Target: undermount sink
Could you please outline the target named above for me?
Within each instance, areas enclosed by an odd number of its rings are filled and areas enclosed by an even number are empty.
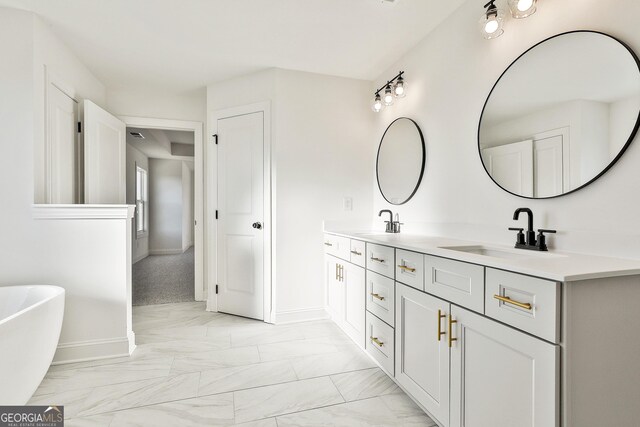
[[[398,241],[413,242],[424,241],[426,237],[422,236],[399,233],[373,232],[364,232],[360,233],[353,233],[353,235],[364,238],[370,238],[375,240],[388,241]]]
[[[507,259],[523,259],[540,257],[538,258],[553,258],[562,257],[562,255],[552,254],[545,252],[538,252],[526,250],[516,249],[511,250],[503,248],[497,248],[481,245],[475,245],[473,246],[454,246],[440,247],[440,249],[454,250],[455,251],[484,256]]]

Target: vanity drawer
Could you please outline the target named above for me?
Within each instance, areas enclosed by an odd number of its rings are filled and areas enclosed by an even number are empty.
[[[393,280],[373,272],[367,270],[366,277],[367,282],[366,299],[366,307],[368,311],[374,314],[388,324],[394,327],[395,293],[395,284]]]
[[[350,242],[350,259],[351,263],[355,264],[362,267],[366,267],[365,257],[366,251],[366,247],[365,242],[360,241],[352,239]]]
[[[394,329],[370,313],[366,312],[366,350],[380,365],[384,369],[393,377],[394,375]]]
[[[395,274],[396,281],[400,282],[422,291],[424,290],[424,254],[397,249],[396,251]]]
[[[487,268],[486,273],[486,315],[495,319],[542,338],[555,343],[559,343],[560,313],[560,283],[495,269]],[[506,298],[501,300],[495,297]]]
[[[328,234],[324,234],[324,241],[325,253],[340,258],[344,260],[350,260],[350,239],[345,237]]]
[[[480,313],[484,313],[484,267],[478,265],[461,262],[448,259],[425,255],[425,291],[461,306],[465,307]]]
[[[391,278],[393,279],[395,270],[394,267],[395,263],[394,248],[370,243],[366,243],[366,267],[370,270]]]

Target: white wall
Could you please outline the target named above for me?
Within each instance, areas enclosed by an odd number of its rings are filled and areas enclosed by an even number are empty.
[[[35,203],[45,203],[45,189],[45,131],[46,125],[45,120],[46,74],[56,79],[75,92],[76,99],[80,104],[83,99],[90,99],[98,105],[104,107],[106,103],[106,88],[92,73],[61,41],[54,36],[46,24],[39,17],[33,16],[33,66],[35,111],[34,132],[34,158],[35,190],[34,197]]]
[[[515,225],[511,219],[513,211],[522,205],[532,208],[535,214],[535,227],[559,229],[559,234],[551,238],[551,245],[562,250],[626,257],[640,258],[640,232],[637,226],[640,202],[635,195],[640,194],[640,181],[637,177],[637,166],[640,162],[640,146],[636,140],[613,169],[589,187],[567,196],[548,200],[529,200],[515,197],[503,191],[492,182],[483,169],[477,150],[477,127],[481,111],[489,91],[504,69],[518,56],[532,45],[552,35],[571,30],[587,28],[609,33],[628,43],[636,52],[640,52],[640,34],[637,30],[637,18],[640,14],[640,3],[635,0],[620,0],[613,9],[609,3],[591,0],[540,1],[537,13],[528,19],[506,22],[504,36],[490,41],[484,40],[476,27],[481,8],[475,2],[466,2],[440,26],[404,57],[379,75],[376,83],[380,85],[399,70],[405,70],[409,89],[406,98],[377,116],[376,137],[372,139],[368,150],[375,152],[379,138],[388,124],[397,116],[407,116],[416,120],[424,132],[427,148],[427,164],[423,183],[412,200],[401,207],[389,206],[375,190],[374,211],[388,207],[400,213],[407,232],[419,230],[456,237],[511,244],[515,238],[506,228]],[[374,221],[381,227],[380,221],[374,216]],[[370,185],[375,189],[375,178]]]
[[[127,143],[126,150],[126,201],[128,205],[136,205],[136,165],[142,168],[149,172],[149,160],[147,156],[140,151]],[[132,236],[132,259],[134,263],[148,256],[149,252],[149,237],[148,233],[138,236],[135,227],[133,227]]]
[[[149,253],[158,255],[178,253],[182,253],[182,162],[177,160],[149,159]]]
[[[325,307],[322,262],[322,220],[351,220],[366,217],[371,213],[372,190],[369,185],[372,177],[371,165],[375,156],[368,148],[371,137],[370,130],[373,118],[369,113],[369,82],[308,73],[277,69],[271,69],[243,77],[210,85],[207,91],[207,107],[209,112],[264,101],[271,101],[272,123],[272,213],[274,221],[275,305],[277,322],[317,315]],[[353,198],[353,211],[343,211],[344,196]]]
[[[107,107],[110,112],[118,116],[129,116],[194,121],[205,122],[206,110],[206,94],[204,88],[191,93],[179,94],[131,90],[129,89],[123,90],[115,88],[109,88],[107,95]]]
[[[182,250],[185,251],[194,244],[194,174],[191,168],[183,160],[182,165]]]
[[[128,247],[127,220],[35,220],[33,211],[35,171],[35,147],[41,143],[44,103],[41,90],[42,75],[36,72],[36,49],[44,49],[43,34],[36,35],[35,18],[32,14],[17,10],[0,8],[0,81],[0,145],[3,154],[0,158],[0,194],[4,203],[0,213],[0,286],[42,283],[60,285],[66,289],[65,315],[60,344],[66,346],[62,358],[119,356],[128,349],[130,319],[127,307],[129,269],[126,262]],[[66,49],[54,39],[48,39],[51,63],[62,69],[79,70]],[[91,242],[102,242],[99,249]],[[116,248],[117,254],[104,253]],[[80,83],[84,80],[80,79],[72,81]],[[60,350],[56,357],[60,360]]]

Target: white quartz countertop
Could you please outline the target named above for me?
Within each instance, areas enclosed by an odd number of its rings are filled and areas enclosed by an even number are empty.
[[[358,240],[461,261],[558,281],[566,282],[619,276],[640,275],[640,260],[633,260],[554,251],[543,252],[515,249],[511,246],[507,246],[424,235],[399,233],[395,234],[371,231],[335,230],[325,228],[325,232]],[[498,256],[484,255],[457,250],[447,249],[453,247],[480,247],[504,252],[495,252]]]

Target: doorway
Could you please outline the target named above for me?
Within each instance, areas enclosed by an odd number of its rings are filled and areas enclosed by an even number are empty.
[[[136,205],[132,235],[132,302],[133,306],[205,300],[207,293],[204,285],[203,214],[202,145],[202,123],[123,117],[126,124],[127,146],[126,166],[127,174],[127,204]]]
[[[209,176],[209,189],[210,210],[216,214],[209,229],[210,263],[216,266],[216,292],[210,295],[208,308],[222,312],[272,322],[273,305],[272,300],[272,242],[273,230],[271,218],[270,109],[267,102],[212,113],[211,117],[213,150],[209,151],[208,164],[216,167]]]

